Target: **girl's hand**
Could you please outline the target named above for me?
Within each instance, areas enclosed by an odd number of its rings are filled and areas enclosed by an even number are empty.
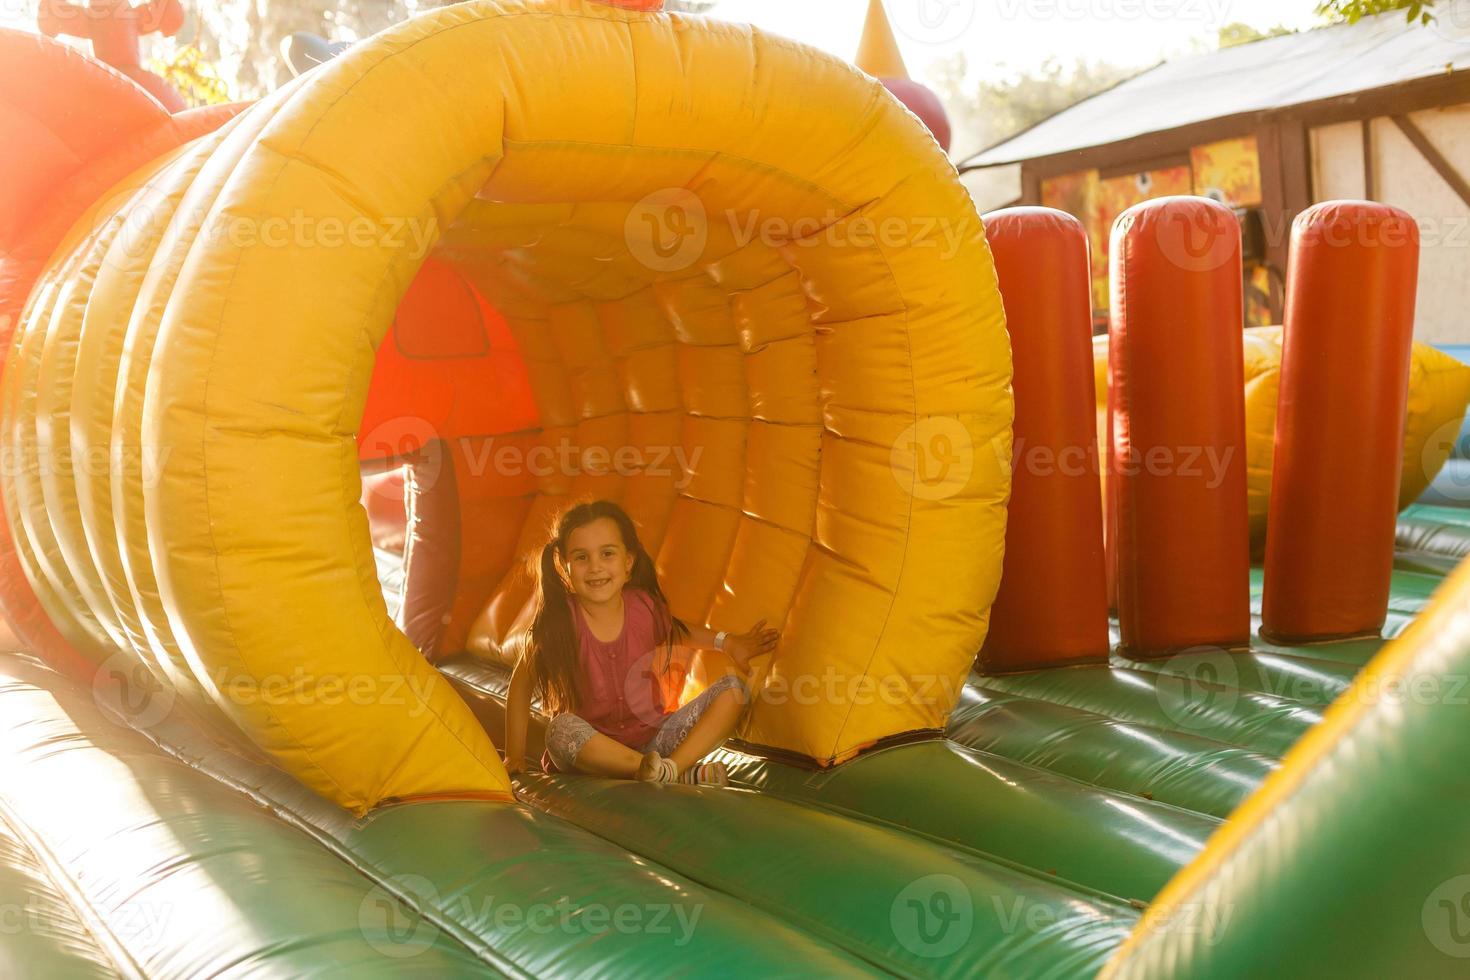
[[[513,780],[525,772],[524,760],[503,756],[503,763],[508,775]],[[513,781],[509,789],[512,799],[518,802],[524,802]]]
[[[750,660],[757,656],[773,652],[778,644],[780,634],[778,630],[766,627],[764,618],[749,631],[741,634],[731,634],[726,638],[724,650],[741,670],[746,670]]]

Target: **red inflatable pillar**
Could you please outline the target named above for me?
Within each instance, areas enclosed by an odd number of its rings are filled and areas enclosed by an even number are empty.
[[[1321,203],[1298,216],[1292,229],[1281,379],[1267,535],[1262,634],[1287,643],[1379,632],[1385,620],[1390,589],[1419,258],[1419,230],[1413,218],[1401,210],[1376,203],[1351,201]]]
[[[1006,536],[1004,572],[979,665],[990,674],[1106,660],[1110,648],[1096,438],[1096,417],[1091,330],[1091,281],[1087,235],[1081,223],[1065,212],[1025,206],[985,215],[984,224],[998,274],[1013,351],[1015,408],[1015,464]]]
[[[1118,617],[1124,646],[1136,656],[1157,656],[1196,646],[1240,647],[1249,643],[1249,546],[1244,448],[1242,263],[1239,225],[1232,211],[1203,197],[1168,197],[1141,203],[1121,215],[1112,229],[1108,487],[1109,555],[1116,581]]]

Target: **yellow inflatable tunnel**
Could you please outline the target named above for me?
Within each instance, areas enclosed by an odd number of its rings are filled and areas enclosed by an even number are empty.
[[[76,226],[32,291],[4,375],[4,452],[22,462],[4,498],[22,564],[46,612],[72,643],[97,660],[133,656],[179,701],[231,724],[314,789],[359,812],[387,800],[451,794],[506,798],[509,784],[494,747],[466,706],[389,616],[375,570],[359,467],[440,456],[434,475],[458,486],[458,566],[439,641],[453,648],[482,609],[502,642],[530,599],[520,568],[560,507],[593,494],[620,500],[640,524],[678,616],[734,630],[763,617],[784,630],[742,734],[749,742],[831,765],[890,735],[942,727],[983,638],[1001,567],[1012,414],[1009,351],[997,283],[979,219],[948,161],[917,120],[872,79],[830,57],[745,27],[582,2],[483,2],[446,7],[377,36],[127,179]]]

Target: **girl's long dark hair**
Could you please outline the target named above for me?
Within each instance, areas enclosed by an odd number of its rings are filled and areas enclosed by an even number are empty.
[[[644,590],[663,612],[669,607],[658,581],[653,560],[639,540],[634,522],[621,507],[607,500],[579,504],[561,515],[552,538],[542,549],[537,570],[537,604],[527,651],[535,690],[541,694],[544,706],[554,714],[577,709],[580,702],[578,687],[579,639],[569,601],[571,595],[560,567],[566,564],[566,544],[573,531],[604,517],[617,523],[624,546],[634,559],[627,586]],[[656,622],[668,624],[668,635],[657,637],[664,651],[656,668],[661,675],[671,663],[673,644],[689,635],[686,625],[670,615],[655,615]]]

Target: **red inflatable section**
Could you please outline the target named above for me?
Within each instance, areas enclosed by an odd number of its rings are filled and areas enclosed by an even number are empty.
[[[406,474],[402,468],[380,473],[364,472],[362,503],[368,515],[371,540],[375,547],[401,555],[405,552],[407,529]]]
[[[948,153],[951,147],[952,129],[948,115],[939,97],[928,87],[906,78],[889,78],[879,79],[885,88],[897,98],[924,123],[941,147]]]
[[[1089,249],[1086,231],[1076,218],[1053,209],[1025,207],[985,215],[984,224],[996,265],[1012,346],[1015,404],[1015,462],[1007,527],[1003,576],[980,661],[987,675],[1106,660],[1110,648],[1096,434]]]
[[[1296,218],[1292,234],[1273,475],[1268,522],[1262,633],[1280,641],[1305,641],[1379,632],[1386,618],[1391,577],[1420,251],[1419,228],[1412,217],[1399,209],[1368,202],[1333,202],[1315,206]]]
[[[432,257],[424,262],[399,307],[393,324],[378,351],[358,442],[363,460],[408,457],[429,441],[507,433],[535,428],[539,419],[530,383],[516,343],[504,319],[452,265]]]
[[[359,456],[367,470],[401,469],[402,501],[396,514],[388,501],[368,503],[388,522],[403,513],[407,526],[404,546],[405,592],[400,624],[412,641],[430,658],[462,649],[472,622],[514,558],[518,537],[537,485],[529,454],[540,421],[523,358],[506,321],[451,264],[430,257],[425,261],[398,308],[393,325],[378,350],[359,440]]]
[[[6,181],[0,184],[0,366],[8,355],[19,315],[44,264],[70,227],[92,203],[127,174],[166,152],[220,126],[244,106],[231,105],[170,115],[160,103],[124,76],[62,44],[36,35],[0,28],[0,146],[26,149],[7,158]],[[59,633],[41,608],[19,563],[5,515],[0,511],[0,610],[21,642],[56,668],[89,679],[94,664]]]
[[[1240,647],[1250,640],[1249,548],[1244,449],[1242,263],[1239,225],[1231,210],[1204,198],[1172,197],[1148,201],[1126,211],[1112,228],[1110,276],[1113,305],[1109,358],[1108,551],[1116,581],[1118,614],[1124,646],[1136,655],[1157,656],[1196,646]]]
[[[139,37],[153,32],[172,37],[184,24],[185,14],[179,0],[154,0],[134,7],[128,0],[89,0],[84,4],[71,3],[66,0],[41,0],[37,14],[38,26],[43,34],[53,37],[64,35],[90,41],[94,57],[125,75],[154,97],[170,112],[184,111],[185,104],[178,92],[162,78],[141,66]]]

